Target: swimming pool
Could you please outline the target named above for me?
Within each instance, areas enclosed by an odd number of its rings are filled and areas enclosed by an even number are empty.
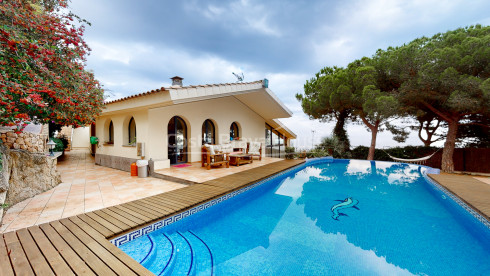
[[[320,275],[412,275],[485,275],[490,271],[490,229],[453,200],[452,196],[441,191],[437,186],[426,181],[423,175],[425,167],[396,163],[353,160],[336,160],[332,162],[317,160],[297,167],[258,184],[253,188],[215,205],[148,234],[131,240],[136,234],[128,234],[124,242],[115,242],[121,249],[157,275],[184,275],[188,274],[207,275],[295,275],[299,274]]]

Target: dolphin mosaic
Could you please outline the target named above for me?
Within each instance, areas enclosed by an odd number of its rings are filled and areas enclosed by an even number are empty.
[[[331,208],[332,214],[333,212],[332,218],[336,220],[338,220],[339,216],[348,216],[345,214],[340,212],[340,210],[348,208],[354,208],[358,210],[360,209],[356,206],[359,202],[359,201],[350,197],[343,200],[337,200],[335,201],[340,201],[341,203],[335,205]]]

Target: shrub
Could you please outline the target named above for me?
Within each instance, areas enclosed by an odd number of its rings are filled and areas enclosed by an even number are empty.
[[[286,152],[285,157],[287,159],[294,159],[296,156],[295,152],[295,148],[293,147],[286,147],[285,150],[285,154]]]
[[[53,150],[55,152],[63,152],[65,149],[65,147],[61,139],[60,138],[52,137],[51,139],[56,145]]]
[[[328,152],[322,149],[315,148],[306,152],[306,157],[309,158],[315,158],[329,156]]]
[[[350,155],[349,151],[346,151],[347,146],[345,141],[344,141],[340,139],[336,136],[328,136],[323,138],[321,143],[316,146],[317,149],[320,150],[327,152],[335,158],[348,158],[351,156]]]
[[[66,149],[68,147],[68,143],[69,143],[68,139],[66,135],[65,135],[60,134],[56,137],[60,139],[63,144],[64,149]]]

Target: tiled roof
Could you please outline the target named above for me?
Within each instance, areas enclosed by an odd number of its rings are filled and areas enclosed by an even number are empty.
[[[123,101],[131,99],[156,93],[161,92],[172,90],[177,90],[193,88],[204,87],[216,87],[230,85],[238,86],[262,83],[264,81],[260,80],[258,81],[251,82],[235,83],[228,83],[214,84],[194,85],[179,87],[181,86],[171,86],[167,88],[163,87],[160,88],[160,89],[143,92],[138,94],[132,95],[115,100],[105,102],[105,104],[109,104]]]

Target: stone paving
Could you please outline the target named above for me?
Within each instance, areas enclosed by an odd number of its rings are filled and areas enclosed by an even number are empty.
[[[285,160],[281,158],[263,157],[261,161],[258,160],[258,158],[254,158],[253,163],[240,165],[241,166],[234,166],[230,165],[227,169],[225,165],[219,166],[212,166],[210,170],[208,170],[204,167],[202,167],[201,162],[197,162],[189,163],[185,164],[185,167],[178,167],[173,166],[170,168],[165,169],[155,170],[155,174],[156,173],[186,180],[197,183],[201,183],[221,177],[227,176],[233,174],[243,171],[280,161]]]
[[[66,153],[64,160],[58,162],[58,169],[61,173],[62,183],[50,190],[10,207],[5,214],[0,227],[0,233],[7,232],[18,229],[40,224],[107,207],[169,191],[185,187],[186,185],[149,177],[145,178],[131,177],[129,172],[122,171],[95,165],[93,157],[86,151],[72,151]]]

